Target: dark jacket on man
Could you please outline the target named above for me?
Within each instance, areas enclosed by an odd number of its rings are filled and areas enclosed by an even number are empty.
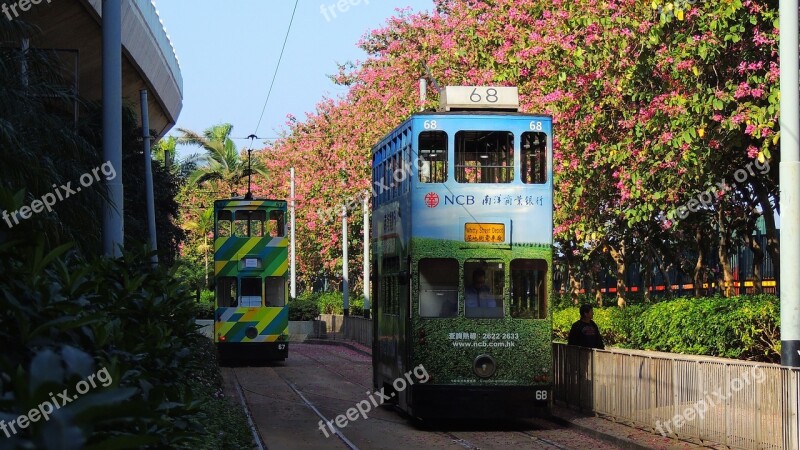
[[[592,348],[604,349],[604,344],[598,327],[594,321],[585,322],[581,320],[579,320],[573,324],[569,333],[568,344]]]

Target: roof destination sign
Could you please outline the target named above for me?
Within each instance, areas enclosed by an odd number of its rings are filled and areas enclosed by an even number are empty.
[[[440,111],[475,110],[487,110],[518,111],[519,107],[518,87],[466,86],[448,86],[440,91]]]

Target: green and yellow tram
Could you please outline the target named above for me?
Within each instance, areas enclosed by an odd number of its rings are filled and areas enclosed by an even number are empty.
[[[550,293],[552,288],[552,121],[551,116],[516,113],[517,88],[449,87],[443,93],[442,111],[417,113],[385,136],[372,150],[373,198],[373,366],[374,387],[398,402],[398,407],[416,418],[526,417],[549,414],[552,406],[553,369],[552,365]],[[422,366],[430,379],[410,385],[402,379],[410,369]]]
[[[222,360],[284,360],[288,355],[288,317],[287,300],[288,242],[285,219],[288,202],[281,200],[234,198],[214,201],[214,270],[216,286],[214,340]]]

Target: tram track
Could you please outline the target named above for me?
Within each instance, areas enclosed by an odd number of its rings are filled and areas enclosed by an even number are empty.
[[[567,430],[565,424],[546,418],[536,418],[513,424],[473,428],[459,423],[446,424],[414,425],[415,419],[409,416],[395,405],[387,404],[372,410],[368,418],[374,423],[366,428],[349,424],[336,426],[336,414],[346,411],[342,405],[354,406],[360,399],[358,389],[373,390],[365,382],[365,375],[361,366],[368,366],[363,358],[349,358],[336,352],[317,354],[320,350],[310,345],[302,349],[296,348],[294,354],[297,358],[291,367],[233,368],[231,380],[248,416],[264,407],[264,397],[271,404],[277,401],[294,411],[304,411],[301,416],[295,414],[295,420],[303,420],[302,440],[319,439],[331,445],[316,428],[317,419],[326,425],[324,433],[326,438],[334,436],[348,449],[373,448],[385,434],[416,436],[411,440],[419,445],[425,441],[448,443],[450,448],[476,450],[503,447],[503,442],[520,448],[555,449],[565,450],[583,448]],[[293,439],[292,434],[264,425],[263,417],[257,414],[248,420],[259,449],[265,449],[277,442],[285,445]],[[317,375],[312,381],[307,375],[309,368],[316,368]],[[260,416],[259,429],[251,424]],[[266,378],[274,382],[263,383]]]
[[[331,373],[347,381],[368,389],[372,388],[357,381],[330,366],[327,362],[313,356],[305,352],[297,352],[302,356],[315,362]],[[432,430],[432,432],[448,439],[454,443],[464,448],[472,450],[479,450],[483,448],[466,439],[452,432],[446,431]],[[525,436],[529,439],[533,441],[551,448],[556,448],[562,450],[570,450],[570,448],[562,445],[549,439],[544,438],[525,431],[514,431]],[[546,429],[553,430],[562,429],[562,425],[543,418],[549,425]],[[329,355],[349,363],[354,361],[332,352]],[[395,423],[401,423],[404,421],[394,421],[378,418],[372,419]],[[400,414],[405,415],[403,411],[395,407],[395,411]],[[310,394],[323,396],[323,394]],[[301,395],[299,391],[297,395]]]
[[[542,443],[551,447],[557,448],[561,450],[571,450],[570,448],[561,445],[548,439],[537,436],[525,431],[517,431],[517,433],[520,433],[537,442]]]

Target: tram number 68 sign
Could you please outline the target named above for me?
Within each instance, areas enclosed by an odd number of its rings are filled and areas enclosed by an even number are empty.
[[[497,103],[499,99],[498,92],[496,88],[491,88],[481,89],[481,92],[479,92],[479,88],[475,87],[469,97],[471,102],[476,103],[480,103],[484,100],[489,103]]]
[[[538,390],[535,392],[535,396],[536,400],[547,400],[548,396],[548,391],[544,390]]]

